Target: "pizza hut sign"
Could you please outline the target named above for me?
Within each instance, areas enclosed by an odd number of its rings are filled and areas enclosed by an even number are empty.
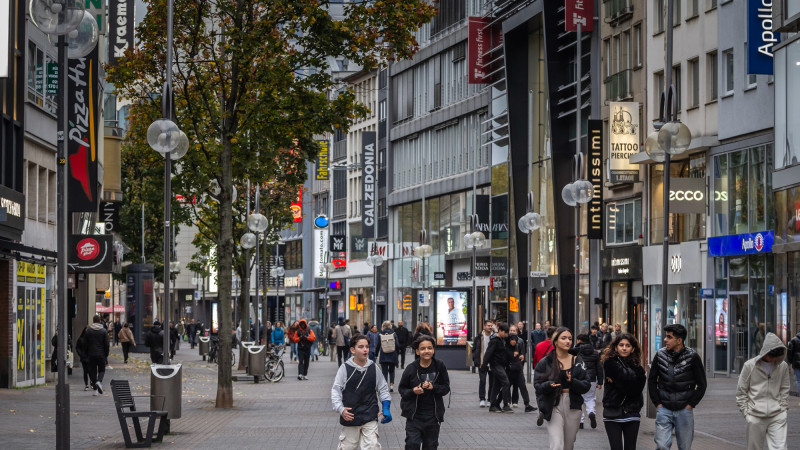
[[[112,273],[113,249],[113,237],[110,235],[70,235],[69,245],[68,270],[73,273]]]

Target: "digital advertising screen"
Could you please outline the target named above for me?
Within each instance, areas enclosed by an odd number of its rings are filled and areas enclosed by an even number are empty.
[[[469,290],[463,289],[443,289],[434,291],[436,331],[436,339],[437,345],[448,346],[457,346],[466,345],[468,337],[469,309]]]
[[[727,344],[728,340],[728,298],[717,298],[715,301],[715,337],[716,345],[722,345]]]

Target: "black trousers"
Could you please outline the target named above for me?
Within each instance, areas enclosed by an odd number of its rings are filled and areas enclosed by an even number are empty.
[[[122,347],[124,358],[124,362],[127,362],[128,360],[131,344],[131,342],[122,342]]]
[[[97,356],[93,357],[89,357],[88,365],[89,373],[89,377],[91,381],[92,385],[94,385],[98,382],[102,382],[104,377],[105,371],[105,365],[106,361],[105,357],[101,356]]]
[[[338,365],[341,366],[343,362],[347,360],[347,356],[349,351],[349,347],[347,346],[337,346],[337,353]]]
[[[88,360],[82,360],[84,359],[80,360],[83,371],[83,375],[84,383],[87,386],[91,385],[90,384],[89,369],[89,364]]]
[[[638,421],[634,421],[621,423],[605,421],[604,425],[611,449],[612,450],[636,450],[637,439],[640,422]]]
[[[163,355],[160,351],[156,352],[155,352],[151,350],[150,356],[151,358],[151,362],[155,364],[160,364],[162,363]]]
[[[396,365],[392,363],[380,363],[383,375],[385,380],[393,384],[395,381],[395,371]]]
[[[493,377],[492,388],[490,396],[490,401],[494,406],[499,406],[502,399],[505,405],[511,405],[510,380],[504,367],[497,365],[492,365],[491,368]]]
[[[310,353],[311,353],[310,349],[302,349],[298,348],[298,375],[307,376],[308,372],[308,368],[310,360]]]
[[[513,388],[512,396],[511,396],[513,405],[518,403],[519,395],[521,393],[524,404],[527,405],[530,403],[530,399],[528,390],[525,381],[524,376],[522,371],[518,371],[508,370],[507,375],[509,376],[510,382]]]
[[[488,369],[484,370],[479,368],[479,400],[486,400],[487,384],[487,374],[488,376],[488,391],[491,395],[492,390],[493,380],[493,374]]]
[[[400,359],[400,367],[404,369],[405,363],[405,359],[407,347],[403,346],[398,348],[399,355]]]
[[[405,450],[415,449],[413,450],[434,450],[438,448],[438,440],[440,429],[440,425],[435,418],[422,419],[414,418],[416,419],[406,421],[406,429]]]

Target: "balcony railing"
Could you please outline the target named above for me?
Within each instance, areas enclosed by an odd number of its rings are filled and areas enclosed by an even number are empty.
[[[605,18],[607,23],[613,24],[633,14],[633,6],[631,0],[604,0],[605,8]]]
[[[610,76],[605,79],[604,84],[606,92],[606,96],[605,97],[606,101],[614,101],[623,99],[627,99],[632,97],[630,86],[631,71],[630,69],[626,69]]]

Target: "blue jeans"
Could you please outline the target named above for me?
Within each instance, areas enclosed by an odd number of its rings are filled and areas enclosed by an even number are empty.
[[[798,394],[800,397],[800,369],[794,369],[796,380],[798,387]]]
[[[655,436],[654,438],[657,450],[667,450],[671,448],[672,444],[672,434],[674,429],[676,436],[679,450],[691,450],[694,432],[694,425],[693,410],[688,409],[684,409],[677,411],[670,410],[662,406],[657,408],[657,412],[655,426]]]

